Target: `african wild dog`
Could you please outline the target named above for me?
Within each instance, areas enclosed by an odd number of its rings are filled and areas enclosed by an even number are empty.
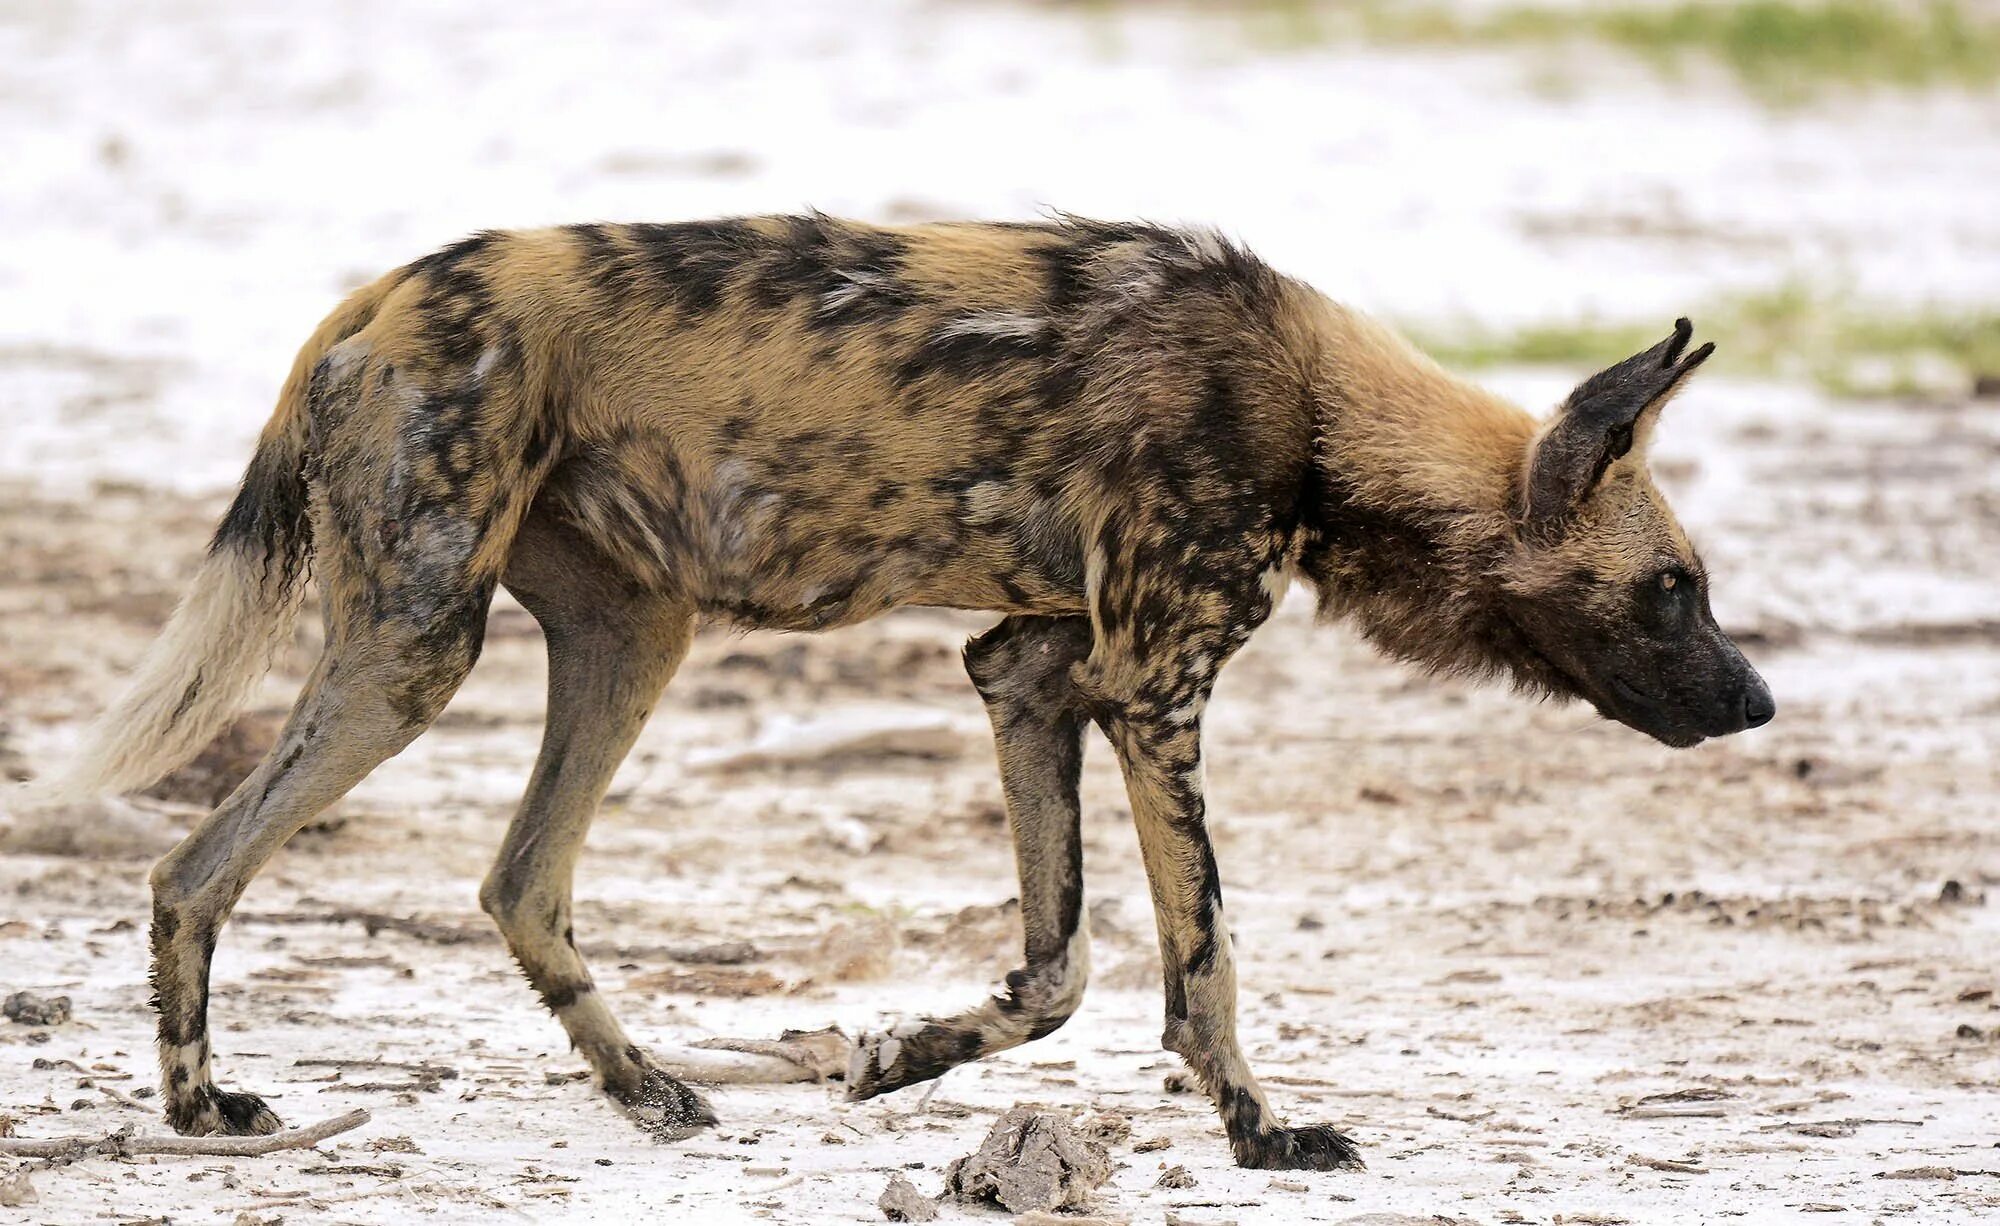
[[[1264,620],[1293,574],[1386,651],[1436,672],[1503,675],[1531,693],[1588,699],[1604,714],[1680,747],[1769,720],[1770,693],[1710,616],[1703,568],[1648,475],[1643,456],[1660,407],[1712,348],[1685,349],[1690,328],[1584,382],[1547,424],[1442,370],[1383,327],[1273,270],[1215,234],[1082,220],[879,228],[810,216],[481,233],[390,273],[347,299],[303,348],[189,596],[65,781],[69,790],[137,787],[203,746],[238,704],[289,623],[310,557],[324,606],[326,646],[275,748],[247,780],[154,870],[153,969],[168,1120],[182,1133],[265,1133],[278,1123],[259,1098],[213,1084],[205,1002],[217,931],[254,874],[298,828],[425,729],[474,664],[494,587],[503,583],[543,626],[551,664],[546,735],[524,799],[480,896],[528,978],[615,1099],[663,1137],[711,1123],[708,1104],[628,1039],[593,985],[571,934],[571,874],[595,807],[703,618],[795,631],[848,624],[902,605],[950,606],[1005,615],[965,648],[966,666],[990,713],[1020,875],[1026,958],[995,997],[957,1016],[920,1020],[856,1042],[846,1080],[855,1099],[884,1093],[1054,1031],[1077,1008],[1087,973],[1077,791],[1085,725],[1103,729],[1123,769],[1157,913],[1165,983],[1165,1046],[1185,1057],[1219,1107],[1237,1162],[1256,1168],[1333,1168],[1359,1161],[1339,1131],[1280,1125],[1247,1067],[1234,1032],[1235,973],[1204,813],[1199,731],[1216,673]]]

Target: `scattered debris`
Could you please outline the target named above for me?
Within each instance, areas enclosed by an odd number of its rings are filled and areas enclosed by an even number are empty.
[[[930,1222],[938,1216],[939,1199],[923,1196],[902,1173],[894,1173],[876,1202],[887,1220],[894,1222]]]
[[[1012,1107],[996,1122],[976,1153],[954,1160],[946,1174],[945,1191],[969,1202],[993,1202],[1014,1212],[1088,1209],[1093,1191],[1111,1177],[1111,1166],[1104,1147],[1078,1136],[1059,1115],[1031,1104]]]
[[[1188,1189],[1196,1186],[1197,1181],[1184,1165],[1175,1165],[1165,1169],[1156,1180],[1155,1187],[1170,1189]]]
[[[1928,1180],[1951,1181],[1959,1176],[1954,1168],[1943,1166],[1921,1166],[1893,1171],[1879,1172],[1874,1177],[1878,1179],[1899,1180]]]
[[[68,1022],[72,1015],[72,1002],[69,996],[45,998],[24,990],[10,995],[0,1010],[7,1019],[19,1024],[33,1026],[55,1026]]]

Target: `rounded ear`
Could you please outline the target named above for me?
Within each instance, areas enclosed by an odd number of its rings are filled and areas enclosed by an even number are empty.
[[[1693,329],[1690,320],[1680,318],[1672,335],[1658,344],[1581,382],[1530,446],[1523,491],[1523,519],[1526,527],[1540,532],[1560,523],[1590,493],[1611,463],[1645,440],[1659,411],[1692,372],[1714,352],[1713,341],[1684,354]]]

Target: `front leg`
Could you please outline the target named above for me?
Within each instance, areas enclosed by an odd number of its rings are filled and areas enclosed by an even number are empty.
[[[1121,760],[1158,923],[1166,992],[1165,1047],[1183,1056],[1218,1108],[1237,1164],[1248,1168],[1329,1170],[1363,1165],[1351,1139],[1330,1126],[1285,1127],[1271,1111],[1241,1051],[1236,1034],[1236,983],[1230,939],[1223,915],[1218,869],[1206,827],[1200,738],[1202,713],[1217,670],[1269,612],[1269,597],[1254,589],[1239,599],[1182,598],[1154,604],[1207,613],[1175,624],[1146,626],[1136,634],[1101,633],[1096,650],[1079,672],[1079,684]],[[1113,616],[1099,621],[1112,629],[1136,625],[1133,618]],[[1131,650],[1135,638],[1145,649]]]
[[[865,1099],[940,1075],[957,1064],[1040,1038],[1061,1026],[1080,1003],[1088,971],[1088,934],[1082,906],[1080,809],[1078,795],[1084,722],[1071,681],[1071,669],[1090,651],[1090,626],[1083,618],[1010,617],[966,646],[965,664],[991,716],[1010,827],[1014,837],[1024,932],[1024,966],[1009,973],[1000,992],[956,1015],[908,1022],[856,1040],[847,1075],[849,1099]]]

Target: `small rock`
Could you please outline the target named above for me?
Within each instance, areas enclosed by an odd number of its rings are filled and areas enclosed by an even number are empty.
[[[1877,1173],[1876,1178],[1894,1180],[1926,1180],[1953,1181],[1958,1177],[1955,1169],[1947,1166],[1921,1166],[1893,1171]]]
[[[0,1206],[16,1207],[38,1203],[39,1197],[29,1180],[28,1167],[24,1165],[15,1170],[10,1176],[0,1176]]]
[[[1130,1139],[1132,1132],[1130,1120],[1125,1116],[1116,1112],[1102,1111],[1086,1117],[1079,1123],[1078,1130],[1083,1136],[1107,1147],[1122,1144]]]
[[[946,1174],[945,1191],[967,1202],[991,1202],[1018,1214],[1030,1211],[1080,1210],[1089,1208],[1092,1192],[1110,1178],[1111,1166],[1104,1147],[1078,1136],[1058,1114],[1036,1107],[1024,1105],[1011,1108],[995,1124],[976,1153],[954,1160]]]
[[[1164,1170],[1157,1180],[1155,1186],[1168,1189],[1188,1189],[1196,1186],[1197,1181],[1184,1165],[1175,1165]]]
[[[0,1010],[10,1021],[29,1026],[51,1026],[63,1024],[71,1019],[71,999],[67,996],[45,998],[26,991],[19,991],[8,997]]]
[[[923,1196],[902,1173],[893,1173],[878,1200],[878,1206],[888,1221],[899,1222],[927,1222],[935,1219],[938,1213],[938,1203],[935,1199]]]

